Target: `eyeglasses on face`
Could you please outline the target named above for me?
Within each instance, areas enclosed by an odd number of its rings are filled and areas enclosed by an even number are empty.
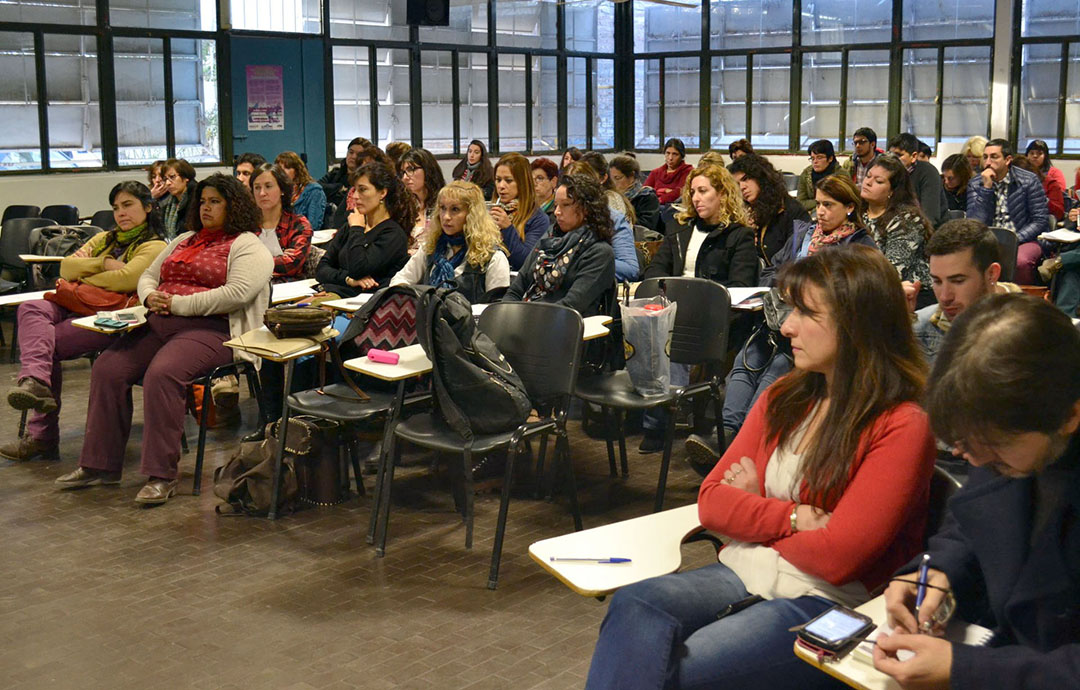
[[[415,174],[416,172],[421,170],[421,168],[413,166],[414,167],[407,167],[402,169],[401,174],[402,177],[411,176]]]
[[[176,174],[168,174],[166,175],[165,175],[164,179],[170,182],[180,179],[180,176]]]

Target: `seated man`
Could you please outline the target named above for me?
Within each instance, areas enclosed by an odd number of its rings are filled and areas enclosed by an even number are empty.
[[[923,556],[913,559],[884,593],[893,634],[877,636],[874,667],[896,679],[903,688],[1074,688],[1080,686],[1080,525],[1077,515],[1080,487],[1080,334],[1065,316],[1041,299],[1021,295],[1000,295],[981,300],[957,319],[938,355],[925,400],[934,433],[973,466],[967,484],[949,502],[943,528],[929,540],[929,586],[917,614],[911,609],[916,599],[915,575]],[[933,618],[945,599],[954,599],[958,617],[990,627],[995,635],[990,645],[981,647],[950,642],[934,634],[940,629]],[[915,652],[911,659],[897,660],[899,650]]]
[[[1020,292],[1019,287],[1011,283],[997,282],[1001,272],[999,245],[994,235],[981,222],[970,219],[960,219],[946,222],[932,235],[927,248],[932,285],[937,304],[930,305],[916,312],[915,334],[928,360],[932,364],[953,320],[976,301],[989,294]],[[907,289],[909,300],[919,291],[914,284],[914,293]]]
[[[985,145],[983,156],[983,168],[980,175],[973,177],[968,187],[967,217],[978,220],[989,226],[1006,228],[1017,234],[1018,246],[1015,280],[1019,285],[1037,285],[1036,267],[1045,250],[1036,239],[1038,235],[1049,230],[1047,197],[1038,176],[1025,170],[1011,167],[1012,152],[1009,143],[1003,139],[993,139]]]
[[[921,143],[912,133],[901,133],[888,140],[888,150],[897,156],[906,167],[917,198],[923,211],[935,228],[947,219],[948,204],[939,172],[932,164],[917,157]]]

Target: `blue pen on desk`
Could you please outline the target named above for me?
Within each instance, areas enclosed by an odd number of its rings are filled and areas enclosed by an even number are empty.
[[[578,558],[550,557],[550,562],[586,562],[602,564],[615,564],[628,563],[632,562],[630,558],[616,557],[594,558]]]
[[[920,565],[917,582],[917,588],[915,608],[916,621],[918,618],[919,610],[923,603],[927,588],[930,554],[924,554]]]

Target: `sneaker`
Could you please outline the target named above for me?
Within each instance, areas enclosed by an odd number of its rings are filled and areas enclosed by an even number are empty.
[[[43,442],[25,435],[18,440],[0,447],[0,456],[14,461],[27,461],[35,459],[50,460],[59,460],[58,443],[54,442]]]
[[[658,431],[646,430],[638,449],[638,454],[650,454],[663,451],[665,442],[664,434]]]
[[[40,381],[31,377],[24,377],[18,380],[17,385],[9,390],[7,398],[10,405],[17,410],[33,410],[44,413],[54,412],[58,406],[50,388]]]
[[[1043,261],[1038,267],[1038,272],[1043,281],[1048,284],[1052,281],[1053,277],[1062,267],[1062,262],[1060,257],[1056,256]]]
[[[238,403],[240,390],[238,378],[232,374],[212,380],[211,385],[211,397],[215,404],[220,408],[235,408]]]
[[[697,434],[690,434],[685,443],[688,464],[702,477],[707,476],[719,458],[720,453],[705,436]]]
[[[98,485],[115,485],[121,482],[121,471],[113,472],[81,467],[56,479],[54,483],[62,490],[74,489]]]

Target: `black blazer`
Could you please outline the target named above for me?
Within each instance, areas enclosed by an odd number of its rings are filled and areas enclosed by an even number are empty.
[[[377,287],[385,287],[393,276],[404,266],[408,259],[408,240],[405,231],[394,220],[388,219],[366,232],[363,227],[349,227],[338,231],[326,248],[326,252],[316,271],[316,277],[326,291],[335,293],[343,297],[353,297],[365,290],[347,285],[346,278],[351,277],[355,279],[370,276],[380,283]],[[370,293],[379,288],[371,288]]]
[[[757,285],[758,271],[757,253],[752,229],[739,225],[717,228],[708,234],[701,246],[695,262],[695,277],[706,278],[730,287],[751,287]],[[694,225],[696,219],[686,226],[669,227],[665,240],[645,271],[642,279],[657,277],[682,276],[685,265],[686,252],[692,232],[696,232]]]
[[[575,254],[566,270],[565,276],[558,289],[545,294],[541,301],[559,304],[575,309],[584,317],[600,313],[604,306],[603,299],[606,292],[615,288],[614,252],[609,242],[597,241]],[[536,260],[538,248],[534,247],[516,277],[512,281],[501,301],[521,301],[533,283],[533,267]]]
[[[947,219],[948,203],[940,174],[933,165],[925,161],[916,161],[910,176],[913,187],[923,212],[935,228]]]
[[[813,222],[810,215],[802,204],[796,199],[785,193],[782,211],[776,214],[761,232],[761,240],[758,249],[760,257],[767,266],[774,255],[784,247],[786,242],[792,237],[794,224],[795,221]]]

